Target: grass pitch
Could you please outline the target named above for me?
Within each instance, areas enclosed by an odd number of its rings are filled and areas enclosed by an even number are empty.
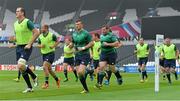
[[[0,71],[0,100],[180,100],[180,97],[178,97],[180,93],[180,81],[178,80],[174,80],[174,75],[172,75],[173,84],[172,85],[168,85],[166,80],[164,81],[161,77],[160,86],[160,92],[158,93],[154,93],[154,74],[149,74],[149,77],[148,82],[144,83],[140,83],[139,80],[140,79],[139,74],[134,74],[124,73],[122,74],[124,82],[123,85],[117,85],[117,83],[114,75],[112,75],[111,82],[109,86],[104,86],[101,90],[93,88],[96,82],[96,80],[92,81],[91,82],[88,76],[87,82],[90,92],[91,93],[85,94],[79,94],[82,89],[80,82],[75,82],[75,79],[73,73],[69,73],[69,78],[71,79],[67,82],[63,82],[64,77],[63,72],[59,72],[57,73],[60,78],[61,76],[61,87],[58,89],[55,84],[55,81],[50,76],[50,82],[49,80],[50,87],[47,89],[41,89],[41,85],[43,84],[44,80],[43,72],[41,71],[36,71],[36,74],[38,74],[39,80],[39,86],[35,88],[34,87],[34,92],[32,93],[23,94],[22,92],[26,87],[25,83],[22,77],[21,78],[20,82],[16,82],[12,80],[17,77],[17,71]]]

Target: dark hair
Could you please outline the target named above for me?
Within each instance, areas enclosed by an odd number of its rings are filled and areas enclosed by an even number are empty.
[[[109,25],[103,25],[102,28],[104,28],[104,27],[110,31],[108,32],[112,32],[112,31]]]
[[[46,24],[42,25],[47,29],[49,29],[49,26]]]
[[[77,19],[75,23],[81,22],[82,24],[82,20],[81,19]]]
[[[26,14],[25,9],[22,7],[17,7],[21,9],[19,10],[24,13],[24,17]]]
[[[104,28],[109,29],[111,28],[107,25],[103,25],[102,28],[106,27]]]
[[[94,37],[95,35],[97,38],[101,38],[100,37],[99,33],[94,33]]]

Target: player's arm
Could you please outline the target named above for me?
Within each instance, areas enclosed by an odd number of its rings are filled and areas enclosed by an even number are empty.
[[[90,58],[93,58],[93,48],[91,46],[90,51]],[[94,43],[93,42],[93,44],[94,44]]]
[[[38,37],[38,43],[37,47],[40,48],[44,48],[46,46],[42,44],[41,45],[41,41]]]
[[[92,35],[91,37],[90,33],[88,33],[87,38],[87,39],[89,43],[85,46],[84,45],[85,49],[91,48],[94,44],[94,42],[92,40]]]
[[[138,51],[136,46],[135,47],[134,52],[136,55]]]
[[[105,46],[118,47],[119,42],[117,41],[116,41],[112,43],[103,42],[103,43]]]
[[[175,49],[174,49],[176,52],[176,59],[178,59],[179,55],[179,51],[175,45]]]
[[[17,45],[14,43],[12,43],[7,46],[10,48],[15,48]]]
[[[111,40],[114,42],[110,43],[104,42],[103,43],[105,46],[118,47],[122,46],[122,43],[119,42],[116,36],[113,35],[111,38]]]
[[[40,34],[40,31],[39,33],[38,29],[35,28],[33,23],[29,20],[27,23],[28,28],[33,32],[33,35],[31,39],[27,45],[24,47],[28,49],[31,48],[31,47],[36,39],[37,39]]]
[[[57,47],[60,42],[61,41],[58,41],[56,36],[54,34],[52,39],[53,39],[54,42],[55,40],[55,44],[51,46],[49,47],[51,48],[53,48]]]
[[[149,55],[150,51],[149,44],[147,47],[147,53],[145,54]]]
[[[84,50],[92,47],[94,43],[92,40],[92,36],[88,33],[86,38],[88,42],[88,44],[86,46],[82,47],[81,47],[77,50],[82,51]]]
[[[10,36],[8,40],[12,42],[15,42],[16,41],[16,37],[14,36]]]

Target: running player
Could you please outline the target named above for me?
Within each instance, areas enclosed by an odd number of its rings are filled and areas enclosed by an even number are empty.
[[[74,73],[76,80],[77,83],[78,79],[78,78],[76,70],[74,67],[74,51],[75,51],[72,44],[72,39],[71,38],[67,38],[65,39],[64,52],[64,60],[63,65],[65,78],[64,82],[67,82],[68,80],[68,73],[67,69],[68,65],[70,65]]]
[[[123,81],[122,82],[122,77],[119,72],[115,68],[115,66],[117,55],[115,47],[117,47],[119,43],[117,37],[112,34],[113,33],[108,30],[110,29],[109,26],[106,25],[102,27],[102,35],[100,36],[101,46],[101,52],[99,65],[100,65],[98,73],[97,81],[97,85],[96,83],[95,87],[100,88],[102,87],[102,82],[105,75],[104,69],[108,66],[106,65],[109,64],[109,68],[115,75],[117,79],[119,85],[121,85]]]
[[[45,25],[42,26],[41,30],[41,34],[38,39],[38,44],[37,48],[38,46],[41,50],[42,55],[43,59],[43,66],[45,77],[45,82],[42,86],[43,89],[47,89],[49,86],[49,74],[55,79],[58,89],[60,86],[60,81],[53,70],[52,69],[51,67],[55,57],[55,50],[56,46],[60,43],[57,41],[57,37],[55,35],[50,32],[49,31],[49,26],[45,24]]]
[[[164,62],[164,66],[166,71],[166,75],[168,80],[169,85],[170,84],[172,83],[170,75],[170,73],[173,73],[175,75],[176,81],[178,78],[176,70],[175,72],[176,64],[176,59],[178,59],[179,53],[179,52],[175,44],[172,44],[170,39],[168,38],[166,38],[165,41],[165,45],[163,45],[163,50],[162,48],[163,53],[164,54],[162,54],[165,59]]]
[[[104,81],[104,85],[109,85],[110,84],[110,80],[112,73],[113,72],[109,69],[109,65],[107,65],[106,72],[106,77],[105,75],[106,80]],[[117,46],[116,48],[115,46],[116,50],[116,54],[118,54],[117,51],[117,49],[121,47],[122,46],[122,42],[121,44],[120,40],[118,40],[119,42]],[[110,32],[112,32],[111,29]]]
[[[91,56],[93,60],[94,72],[95,76],[97,74],[99,65],[100,54],[101,50],[101,46],[100,37],[99,33],[95,33],[92,35],[93,39],[93,47],[91,49]]]
[[[37,83],[37,76],[28,68],[26,68],[26,63],[31,55],[33,42],[37,39],[39,35],[39,31],[35,28],[33,22],[28,19],[25,16],[25,9],[21,7],[18,7],[16,10],[16,18],[18,19],[14,24],[15,33],[15,37],[10,38],[10,39],[14,39],[16,42],[17,47],[16,48],[17,64],[18,69],[20,70],[25,81],[28,87],[27,89],[22,92],[24,93],[31,92],[33,91],[32,86],[30,81],[29,76],[28,74],[32,75],[33,79],[35,82],[36,85]]]
[[[142,83],[144,83],[144,81],[147,81],[148,76],[146,70],[146,64],[148,60],[148,56],[150,51],[148,44],[144,43],[144,39],[142,38],[140,38],[139,41],[140,42],[136,45],[134,53],[135,52],[137,54],[138,64],[138,69],[141,73],[142,75],[142,79],[139,81]]]
[[[160,56],[159,63],[161,72],[163,76],[163,80],[167,79],[166,78],[166,75],[164,65],[164,57],[160,54],[162,54],[162,49],[164,44],[163,44],[159,46],[155,46],[155,49],[159,51]]]
[[[83,28],[83,24],[81,20],[77,20],[75,24],[76,26],[76,31],[73,33],[72,38],[73,40],[72,41],[76,50],[75,57],[75,65],[77,69],[77,74],[78,72],[79,79],[84,89],[81,93],[87,93],[89,92],[86,82],[85,73],[86,67],[88,64],[90,60],[90,57],[89,48],[91,48],[93,43],[92,40],[91,35],[84,29]]]

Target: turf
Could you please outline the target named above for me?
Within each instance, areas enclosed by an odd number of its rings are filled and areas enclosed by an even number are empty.
[[[161,79],[160,84],[160,92],[158,93],[154,93],[154,74],[150,74],[148,82],[144,83],[139,83],[139,74],[133,74],[123,73],[124,82],[123,85],[117,85],[114,75],[112,77],[110,86],[104,86],[101,90],[93,88],[96,82],[96,80],[92,81],[91,82],[88,76],[87,82],[90,90],[90,93],[86,94],[82,94],[78,93],[82,90],[82,87],[79,82],[75,82],[74,75],[71,73],[69,73],[69,78],[71,79],[67,82],[61,82],[61,87],[58,89],[55,84],[55,82],[51,77],[50,80],[50,85],[49,89],[41,89],[41,84],[42,86],[44,78],[43,76],[43,72],[41,71],[35,72],[38,74],[39,78],[40,85],[37,87],[33,89],[36,90],[32,93],[24,94],[20,93],[25,89],[26,86],[22,77],[19,83],[16,82],[12,80],[17,77],[17,71],[0,71],[0,100],[105,100],[157,100],[179,100],[180,98],[179,96],[178,98],[180,86],[180,81],[176,81],[174,80],[174,76],[172,76],[173,81],[173,85],[169,85],[166,83],[168,82]],[[62,71],[57,74],[63,79],[64,77]]]

